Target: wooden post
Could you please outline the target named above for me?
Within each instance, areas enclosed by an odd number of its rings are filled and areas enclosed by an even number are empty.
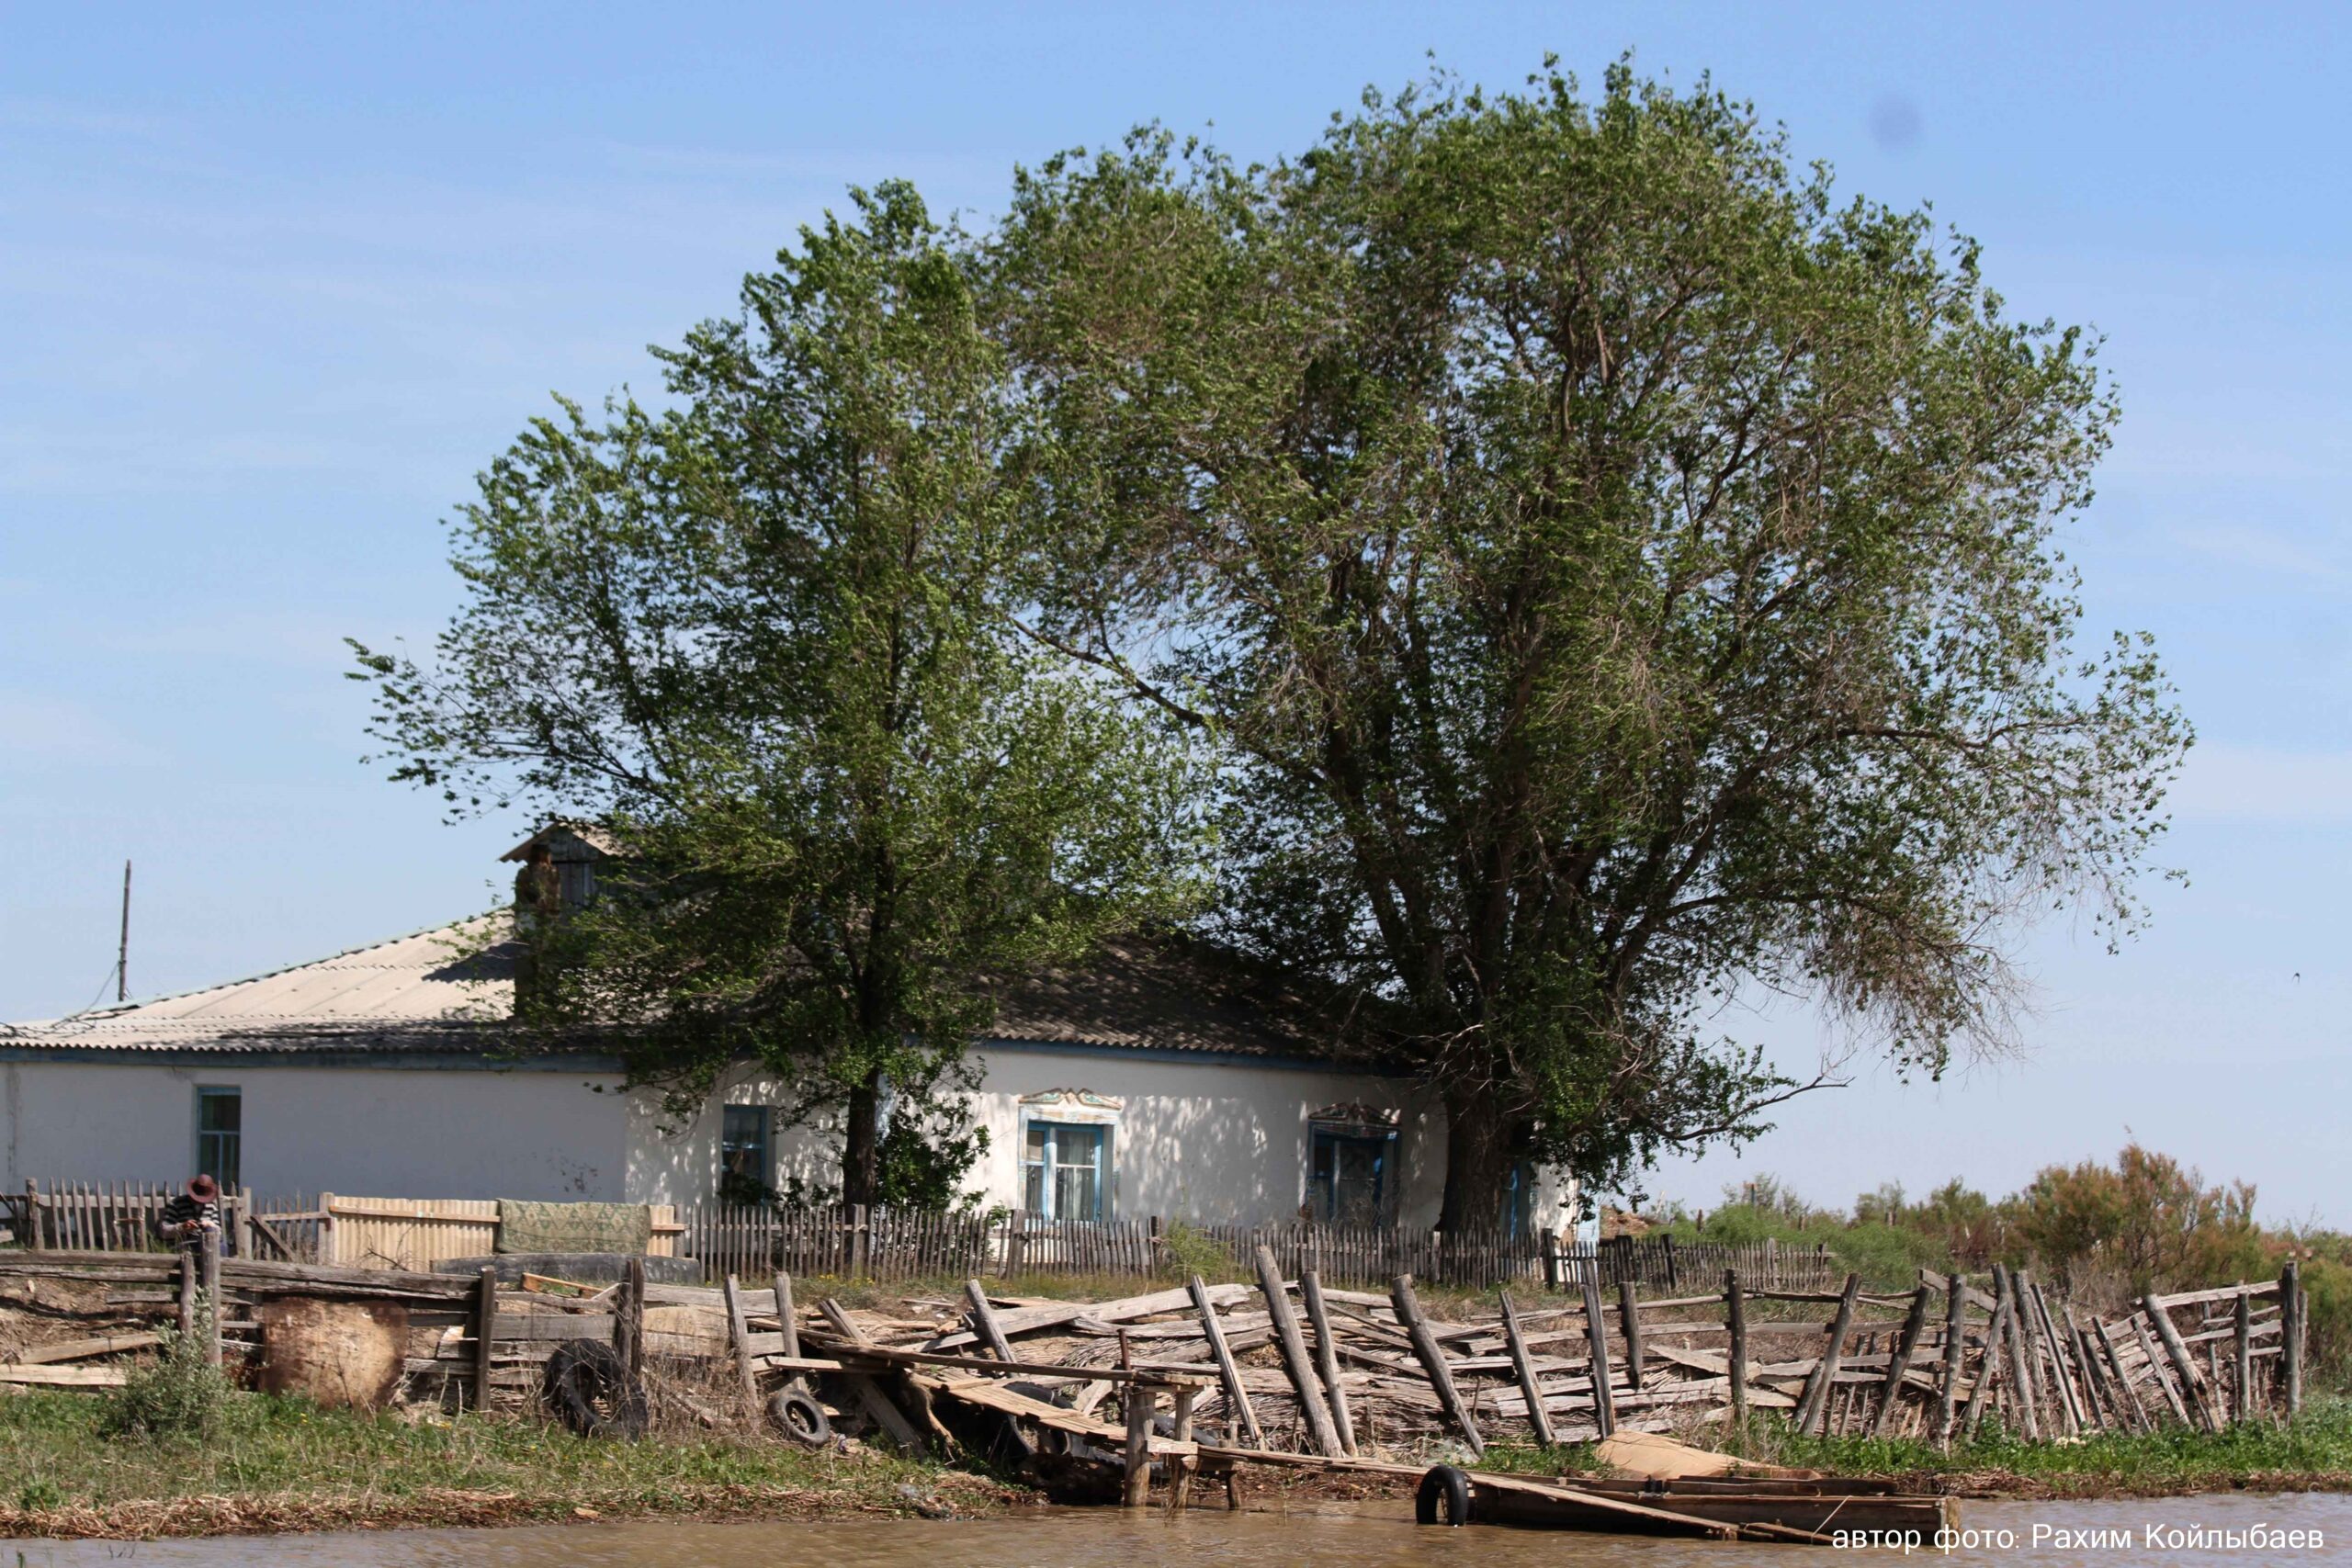
[[[250,1186],[240,1185],[235,1207],[236,1216],[236,1242],[235,1256],[249,1259],[254,1257],[253,1207],[253,1197]]]
[[[1663,1247],[1666,1264],[1667,1284],[1669,1293],[1679,1290],[1679,1269],[1674,1237],[1670,1231],[1663,1235]]]
[[[2083,1428],[2082,1415],[2064,1352],[2064,1341],[2048,1309],[2046,1298],[2038,1282],[2033,1282],[2027,1290],[2043,1354],[2047,1358],[2049,1379],[2056,1395],[2054,1402],[2067,1436],[2079,1436]]]
[[[2112,1336],[2106,1322],[2094,1315],[2092,1321],[2095,1333],[2099,1341],[2115,1386],[2120,1392],[2116,1401],[2120,1413],[2132,1429],[2142,1431],[2153,1430],[2156,1424],[2153,1415],[2147,1410],[2124,1369]]]
[[[1613,1436],[1615,1428],[1612,1382],[1606,1327],[1597,1282],[1589,1270],[1583,1282],[1584,1310],[1587,1325],[1593,1410],[1598,1436],[1604,1439]]]
[[[193,1249],[182,1246],[178,1259],[177,1332],[183,1336],[192,1335],[195,1329],[198,1261]]]
[[[209,1363],[217,1368],[222,1364],[221,1322],[223,1314],[220,1286],[222,1234],[217,1229],[207,1229],[202,1233],[200,1292],[204,1306],[206,1353]]]
[[[2252,1358],[2251,1296],[2242,1289],[2235,1300],[2233,1348],[2234,1351],[2233,1410],[2236,1422],[2243,1424],[2251,1420],[2255,1413],[2252,1399]]]
[[[1188,1506],[1193,1478],[1199,1462],[1197,1456],[1171,1455],[1169,1461],[1170,1482],[1168,1507],[1171,1513],[1185,1511]],[[1174,1392],[1173,1438],[1180,1443],[1193,1440],[1193,1409],[1198,1391],[1192,1384],[1179,1385]]]
[[[1341,1382],[1335,1344],[1317,1271],[1306,1269],[1300,1278],[1301,1296],[1316,1335],[1315,1355],[1317,1370],[1325,1389],[1335,1433],[1347,1457],[1356,1457],[1358,1450],[1352,1428],[1351,1415]]]
[[[2300,1411],[2302,1401],[2303,1326],[2305,1309],[2301,1289],[2299,1261],[2290,1258],[2284,1264],[2280,1277],[2282,1392],[2286,1416],[2291,1420]]]
[[[1233,1427],[1237,1418],[1249,1436],[1249,1447],[1264,1450],[1265,1440],[1252,1405],[1201,1275],[1193,1275],[1187,1287],[1203,1325],[1204,1335],[1217,1367],[1227,1412],[1227,1428],[1229,1440],[1234,1436]]]
[[[1156,1385],[1132,1382],[1125,1386],[1125,1431],[1123,1504],[1128,1508],[1140,1508],[1148,1505],[1149,1479],[1149,1438],[1156,1399]]]
[[[1621,1315],[1621,1329],[1626,1348],[1627,1372],[1630,1390],[1638,1393],[1642,1390],[1645,1373],[1644,1343],[1634,1284],[1629,1277],[1619,1281],[1619,1304]]]
[[[2081,1376],[2086,1404],[2093,1425],[2102,1432],[2110,1429],[2106,1407],[2114,1401],[2107,1395],[2103,1371],[2090,1351],[2087,1338],[2075,1317],[2072,1303],[2062,1303],[2064,1328],[2070,1354]],[[2119,1402],[2118,1421],[2121,1419]]]
[[[2038,1441],[2041,1436],[2035,1382],[2030,1364],[2031,1311],[2026,1293],[2027,1279],[2022,1270],[2006,1275],[2009,1310],[2007,1343],[2012,1388],[2011,1396],[2026,1438]],[[1996,1265],[1996,1279],[2003,1277],[2000,1265]]]
[[[1557,1234],[1547,1230],[1543,1236],[1542,1258],[1546,1292],[1558,1292],[1561,1277]]]
[[[1844,1343],[1852,1321],[1860,1283],[1860,1273],[1848,1273],[1824,1351],[1805,1387],[1792,1424],[1799,1433],[1812,1430],[1817,1419],[1824,1435],[1827,1435],[1829,1394],[1842,1359]]]
[[[1547,1448],[1555,1446],[1557,1441],[1545,1404],[1544,1391],[1527,1348],[1512,1298],[1507,1290],[1500,1292],[1500,1313],[1509,1353],[1528,1409],[1531,1426],[1537,1442]]]
[[[1016,1359],[978,1280],[968,1279],[966,1287],[966,1294],[971,1309],[969,1315],[974,1331],[998,1359],[1010,1362]]]
[[[2194,1424],[2180,1392],[2177,1391],[2149,1331],[2146,1313],[2135,1313],[2131,1320],[2151,1376],[2164,1395],[2176,1418],[2184,1425]]]
[[[1400,1324],[1406,1327],[1410,1342],[1444,1413],[1450,1418],[1475,1456],[1483,1457],[1486,1446],[1467,1408],[1461,1397],[1434,1335],[1420,1312],[1410,1274],[1401,1274],[1392,1281],[1391,1303]]]
[[[775,1299],[784,1353],[787,1358],[799,1359],[800,1350],[797,1322],[797,1310],[789,1274],[782,1269],[775,1272],[773,1288]]]
[[[1882,1431],[1899,1401],[1904,1382],[1918,1343],[1924,1333],[1929,1306],[1929,1288],[1922,1284],[1916,1292],[1883,1381],[1880,1400],[1865,1428],[1865,1435],[1875,1437]]]
[[[642,1378],[644,1359],[644,1318],[646,1278],[643,1258],[633,1257],[628,1259],[616,1301],[614,1344],[628,1380],[633,1385]]]
[[[1724,1279],[1728,1340],[1727,1361],[1730,1422],[1736,1443],[1744,1443],[1747,1415],[1747,1347],[1742,1292],[1736,1269],[1726,1269]]]
[[[2004,1343],[2011,1325],[2013,1310],[2006,1269],[1996,1262],[1993,1268],[1995,1304],[1974,1384],[1962,1417],[1961,1429],[1964,1436],[1973,1437],[1990,1403],[1992,1390],[2001,1372]]]
[[[478,1278],[475,1311],[474,1383],[474,1407],[477,1412],[485,1412],[490,1408],[492,1360],[498,1317],[497,1272],[494,1267],[483,1267]]]
[[[2142,1304],[2178,1377],[2184,1399],[2193,1412],[2198,1425],[2210,1431],[2218,1429],[2218,1423],[2198,1386],[2194,1363],[2177,1329],[2152,1292],[2144,1297]]]
[[[335,1225],[334,1195],[331,1192],[322,1191],[319,1196],[318,1262],[322,1265],[337,1265],[343,1261],[340,1254],[339,1236]]]
[[[728,1320],[729,1347],[737,1364],[741,1389],[749,1409],[756,1411],[760,1404],[756,1375],[749,1345],[749,1333],[745,1311],[736,1276],[730,1272],[722,1276],[723,1299]]]
[[[1966,1293],[1962,1277],[1956,1272],[1946,1275],[1945,1339],[1933,1428],[1933,1439],[1939,1448],[1949,1450],[1954,1422],[1959,1381],[1962,1371],[1965,1332]]]
[[[1254,1253],[1261,1291],[1266,1301],[1283,1362],[1304,1417],[1319,1452],[1326,1458],[1346,1458],[1320,1391],[1273,1255],[1269,1247],[1260,1243]]]

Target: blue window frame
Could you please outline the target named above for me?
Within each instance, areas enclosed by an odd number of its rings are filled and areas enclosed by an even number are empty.
[[[1536,1172],[1532,1165],[1525,1161],[1515,1161],[1510,1168],[1506,1188],[1502,1226],[1505,1235],[1514,1239],[1526,1239],[1532,1233],[1537,1190]]]
[[[1049,1218],[1087,1221],[1110,1219],[1110,1127],[1101,1124],[1030,1120],[1023,1128],[1023,1208]]]
[[[198,1087],[196,1090],[196,1115],[197,1170],[214,1179],[225,1193],[241,1184],[242,1100],[240,1089],[233,1087]]]
[[[1313,1129],[1308,1179],[1308,1209],[1312,1218],[1328,1224],[1382,1224],[1388,1223],[1396,1133],[1376,1129],[1319,1127]]]

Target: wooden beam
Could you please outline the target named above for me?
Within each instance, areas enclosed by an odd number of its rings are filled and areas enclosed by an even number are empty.
[[[2194,1413],[2197,1424],[2210,1431],[2218,1429],[2219,1424],[2199,1390],[2193,1360],[2157,1296],[2150,1294],[2143,1299],[2143,1308],[2179,1377],[2183,1397]]]
[[[1530,1356],[1514,1303],[1508,1289],[1500,1292],[1501,1320],[1511,1361],[1529,1411],[1531,1426],[1537,1442],[1547,1448],[1555,1446],[1557,1441],[1548,1413],[1543,1383]]]
[[[2286,1416],[2291,1420],[2300,1411],[2302,1401],[2303,1361],[2303,1325],[2306,1308],[2301,1287],[2299,1261],[2290,1258],[2284,1264],[2278,1286],[2281,1306],[2282,1363],[2282,1388]]]
[[[1266,1301],[1284,1367],[1304,1417],[1318,1451],[1328,1458],[1346,1457],[1323,1398],[1274,1258],[1270,1248],[1261,1244],[1254,1250],[1260,1289]]]
[[[1851,1326],[1860,1280],[1859,1273],[1849,1272],[1830,1326],[1824,1352],[1807,1383],[1792,1425],[1800,1433],[1812,1430],[1817,1422],[1826,1436],[1828,1394],[1842,1358],[1845,1338]]]
[[[965,1289],[969,1309],[967,1319],[982,1342],[999,1361],[1011,1362],[1016,1359],[979,1280],[971,1278],[967,1282]]]
[[[1399,1322],[1405,1325],[1426,1377],[1442,1407],[1475,1456],[1484,1457],[1485,1444],[1464,1402],[1461,1398],[1437,1340],[1419,1309],[1410,1274],[1398,1275],[1392,1283],[1391,1303]]]
[[[1941,1372],[1939,1382],[1932,1438],[1939,1448],[1949,1449],[1954,1426],[1958,1388],[1962,1371],[1965,1344],[1965,1317],[1968,1302],[1961,1276],[1957,1272],[1949,1275],[1946,1286],[1946,1322]]]
[[[2006,1272],[1997,1263],[1995,1267],[1995,1306],[1977,1375],[1960,1424],[1962,1436],[1973,1436],[1989,1406],[1994,1387],[2002,1371],[2004,1342],[2009,1330],[2013,1307],[2008,1296]]]
[[[1644,1336],[1634,1283],[1630,1280],[1621,1280],[1619,1311],[1621,1331],[1626,1345],[1628,1387],[1638,1393],[1643,1387],[1645,1374]]]
[[[2093,1314],[2092,1324],[2119,1393],[2116,1401],[2119,1411],[2132,1428],[2138,1431],[2152,1430],[2155,1424],[2123,1367],[2120,1354],[2107,1323]]]
[[[1233,1436],[1236,1419],[1248,1435],[1250,1449],[1265,1448],[1264,1437],[1203,1278],[1196,1274],[1192,1276],[1187,1288],[1202,1324],[1203,1333],[1217,1368],[1227,1412],[1227,1432]]]
[[[2247,1423],[2254,1416],[2252,1394],[2252,1339],[2251,1298],[2241,1293],[2235,1303],[2233,1413],[2235,1421],[2240,1424]]]
[[[1157,1392],[1152,1384],[1130,1385],[1125,1397],[1125,1441],[1124,1456],[1123,1505],[1130,1509],[1146,1506],[1148,1497],[1151,1427]]]
[[[1726,1310],[1726,1327],[1729,1338],[1727,1359],[1729,1416],[1736,1442],[1744,1441],[1747,1417],[1747,1346],[1742,1290],[1736,1269],[1726,1269],[1724,1299]]]
[[[1338,1366],[1336,1347],[1317,1270],[1302,1270],[1300,1281],[1301,1297],[1316,1334],[1315,1354],[1317,1371],[1324,1389],[1336,1436],[1345,1455],[1352,1458],[1357,1452],[1351,1412]]]
[[[1590,1379],[1593,1414],[1597,1429],[1603,1439],[1614,1435],[1615,1418],[1606,1325],[1601,1316],[1601,1303],[1597,1281],[1589,1269],[1583,1271],[1582,1291],[1590,1361]]]
[[[2177,1420],[2185,1425],[2192,1425],[2192,1418],[2180,1393],[2174,1386],[2150,1334],[2145,1312],[2134,1314],[2131,1321],[2149,1372],[2165,1399]]]
[[[736,1276],[729,1272],[722,1278],[722,1290],[727,1318],[729,1349],[737,1364],[741,1391],[749,1409],[756,1413],[761,1404],[744,1307]]]
[[[1879,1402],[1865,1429],[1865,1435],[1875,1437],[1881,1432],[1899,1400],[1902,1385],[1925,1329],[1929,1304],[1930,1289],[1923,1284],[1917,1290],[1882,1383]]]
[[[474,1409],[478,1412],[489,1410],[492,1387],[492,1359],[498,1326],[497,1274],[495,1268],[485,1266],[480,1271],[476,1284],[475,1330],[476,1338],[473,1377]]]

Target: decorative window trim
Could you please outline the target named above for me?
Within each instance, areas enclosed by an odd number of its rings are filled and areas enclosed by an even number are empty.
[[[1400,1140],[1401,1111],[1359,1102],[1333,1103],[1308,1113],[1309,1134],[1324,1134],[1354,1138]]]
[[[1124,1111],[1124,1100],[1081,1089],[1062,1088],[1023,1096],[1017,1101],[1023,1125],[1032,1121],[1082,1124],[1115,1125]]]

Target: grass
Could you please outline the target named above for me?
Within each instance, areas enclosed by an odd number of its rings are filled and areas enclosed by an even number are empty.
[[[2210,1434],[2175,1427],[2152,1434],[2101,1434],[2075,1442],[2029,1442],[1992,1424],[1948,1453],[1916,1439],[1798,1436],[1777,1416],[1759,1416],[1751,1425],[1747,1456],[1765,1462],[1805,1468],[1840,1476],[1890,1478],[1921,1491],[2065,1496],[2162,1495],[2237,1488],[2352,1490],[2352,1398],[2316,1400],[2288,1427],[2255,1424]],[[1566,1475],[1600,1470],[1590,1445],[1491,1445],[1480,1468],[1532,1475]]]
[[[0,1398],[0,1534],[128,1535],[389,1524],[471,1524],[643,1514],[807,1516],[912,1512],[944,1489],[959,1512],[987,1511],[1011,1497],[1001,1485],[931,1464],[870,1452],[849,1456],[809,1452],[774,1440],[712,1434],[628,1443],[583,1438],[539,1420],[494,1415],[411,1420],[394,1415],[322,1410],[302,1400],[244,1393],[230,1397],[205,1440],[107,1438],[100,1402],[72,1392],[28,1391]]]

